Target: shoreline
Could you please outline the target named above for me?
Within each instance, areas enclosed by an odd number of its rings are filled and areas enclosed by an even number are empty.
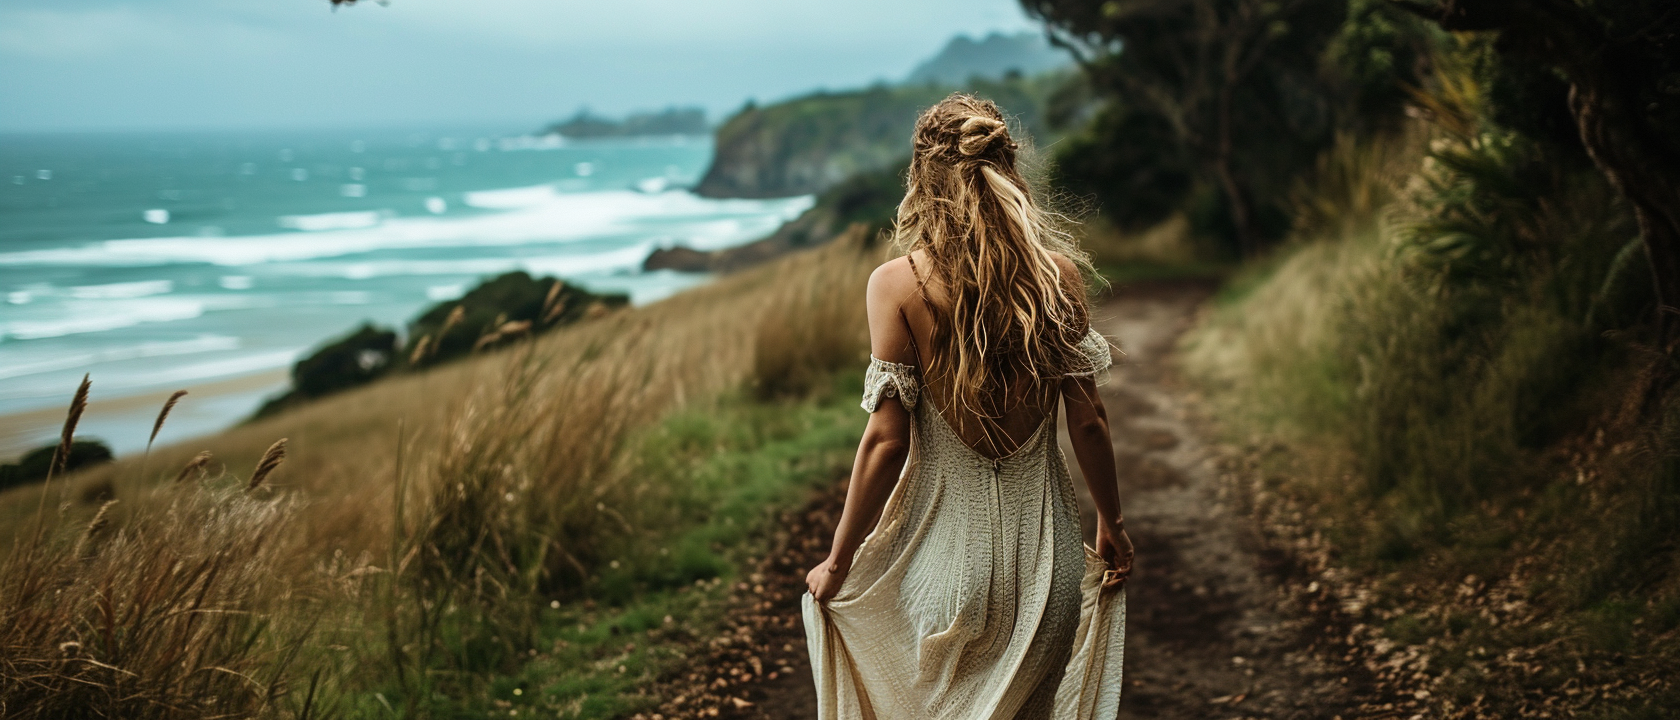
[[[289,386],[290,366],[189,384],[179,387],[188,391],[171,414],[156,442],[160,446],[223,431],[248,416],[261,400]],[[156,415],[174,389],[148,391],[112,398],[100,398],[97,376],[90,389],[90,400],[76,432],[78,438],[105,441],[119,457],[143,449]],[[55,442],[59,437],[75,387],[65,387],[61,405],[0,415],[0,461],[11,462],[27,451]]]

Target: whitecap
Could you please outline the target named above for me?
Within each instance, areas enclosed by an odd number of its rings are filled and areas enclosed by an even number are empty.
[[[240,348],[240,340],[236,337],[213,334],[202,334],[192,339],[175,341],[154,341],[119,347],[114,347],[92,352],[57,356],[50,359],[31,362],[14,362],[0,367],[0,380],[8,379],[43,373],[81,368],[101,363],[151,357],[174,356],[233,350]]]
[[[681,190],[649,195],[629,190],[558,194],[550,185],[468,194],[468,203],[506,212],[437,217],[389,217],[378,211],[289,217],[297,219],[289,225],[312,232],[215,238],[177,237],[112,240],[75,247],[0,253],[0,265],[67,265],[140,266],[198,262],[227,266],[321,259],[395,249],[497,247],[546,242],[567,242],[618,235],[660,234],[692,238],[709,247],[741,243],[772,231],[780,219],[794,217],[813,204],[810,196],[769,200],[711,200]]]
[[[377,226],[383,221],[386,211],[356,211],[352,212],[327,213],[310,215],[288,215],[277,218],[277,225],[285,228],[311,232],[368,228]]]
[[[72,298],[88,300],[128,299],[170,293],[175,285],[171,280],[142,281],[82,286],[75,286],[68,289]]]
[[[429,301],[439,302],[457,299],[463,296],[468,288],[465,282],[445,285],[429,286],[426,290],[426,296]]]
[[[130,298],[121,303],[70,301],[60,307],[70,313],[69,317],[52,320],[16,320],[0,323],[0,337],[28,340],[83,333],[102,332],[149,322],[166,322],[190,319],[202,315],[205,306],[200,301],[173,297]]]
[[[538,206],[551,202],[560,195],[552,185],[539,185],[528,187],[468,192],[463,194],[463,201],[468,206],[483,209],[511,210]]]

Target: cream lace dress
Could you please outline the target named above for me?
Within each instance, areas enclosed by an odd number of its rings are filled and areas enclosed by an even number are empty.
[[[896,397],[912,415],[912,442],[905,468],[874,529],[857,550],[850,573],[835,597],[821,604],[804,594],[803,614],[817,692],[819,720],[1007,720],[1011,719],[1112,720],[1119,711],[1126,609],[1123,591],[1099,591],[1105,565],[1082,541],[1077,499],[1057,440],[1055,413],[1051,413],[1022,447],[1002,459],[986,458],[963,443],[931,402],[921,402],[917,368],[870,359],[862,407],[873,413],[884,397]],[[1105,382],[1111,362],[1107,341],[1092,329],[1081,346],[1091,363],[1087,374]]]

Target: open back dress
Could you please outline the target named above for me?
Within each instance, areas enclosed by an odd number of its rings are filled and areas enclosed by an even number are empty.
[[[876,526],[856,551],[850,572],[835,596],[819,604],[808,592],[803,598],[803,615],[817,692],[819,720],[1113,720],[1119,709],[1126,609],[1124,591],[1100,590],[1105,564],[1082,540],[1077,498],[1057,438],[1055,406],[1026,441],[1008,455],[992,459],[966,445],[932,402],[924,401],[918,368],[870,358],[862,407],[873,413],[885,397],[896,397],[912,416],[911,446],[905,466]],[[1090,366],[1077,373],[1105,382],[1112,362],[1107,340],[1091,329],[1080,346]]]

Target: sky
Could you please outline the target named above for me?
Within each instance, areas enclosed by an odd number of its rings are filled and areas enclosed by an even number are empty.
[[[717,119],[749,99],[764,102],[819,88],[838,89],[901,78],[955,35],[1036,29],[1014,0],[596,0],[392,0],[332,10],[327,0],[80,0],[62,3],[4,0],[0,4],[0,132],[32,131],[327,127],[502,123],[539,127],[585,106],[607,115],[674,105],[701,105]]]

